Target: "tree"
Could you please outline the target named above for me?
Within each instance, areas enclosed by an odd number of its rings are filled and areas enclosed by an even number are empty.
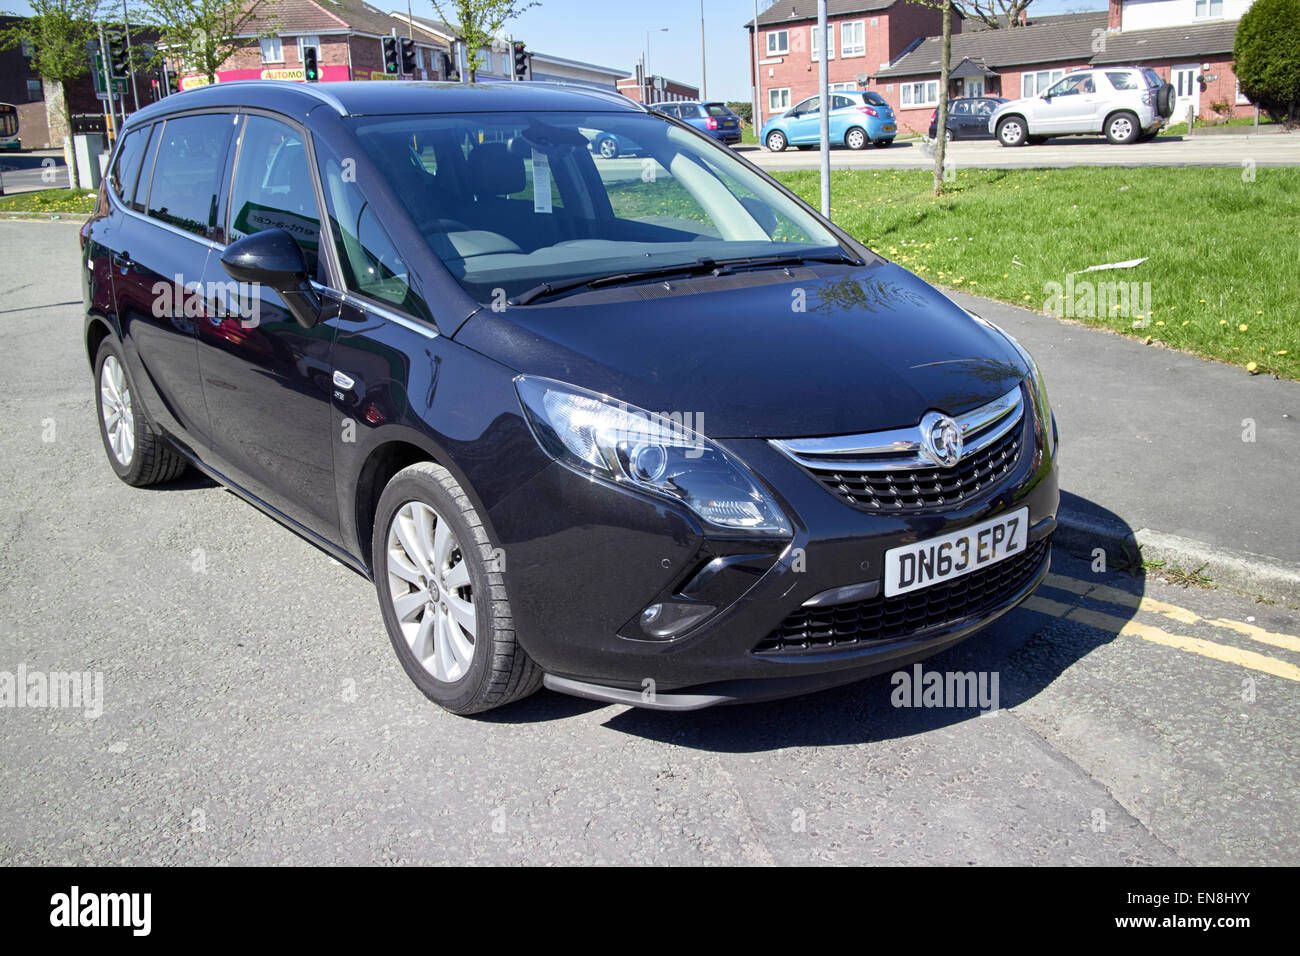
[[[933,193],[937,198],[942,192],[947,141],[946,135],[949,97],[948,93],[951,62],[951,35],[952,3],[942,0],[942,28],[939,93],[936,115],[936,132],[934,144],[935,162],[933,184]]]
[[[1240,83],[1242,93],[1252,102],[1268,112],[1274,120],[1292,125],[1300,121],[1300,0],[1257,0],[1242,17],[1236,32],[1234,51],[1234,71]]]
[[[95,19],[99,12],[101,0],[30,0],[32,14],[0,32],[0,49],[7,49],[25,43],[33,49],[32,64],[36,72],[57,89],[56,105],[61,114],[57,120],[70,131],[69,84],[89,72],[90,62],[87,45],[96,35]],[[74,188],[80,187],[76,165],[74,161],[70,168],[70,185]]]
[[[181,60],[186,69],[205,75],[209,83],[216,82],[216,73],[234,53],[248,44],[248,35],[265,36],[274,35],[279,25],[269,11],[277,0],[171,0],[138,0],[147,20],[159,33],[159,56]]]
[[[431,0],[439,19],[453,28],[466,49],[466,66],[470,82],[474,81],[476,71],[484,65],[483,48],[490,48],[494,39],[502,30],[508,20],[515,18],[532,7],[540,5],[537,0],[450,0],[455,14],[454,20],[444,11],[443,0]]]
[[[992,29],[1023,27],[1022,19],[1033,0],[953,0],[954,4],[965,17],[980,21]]]
[[[747,124],[752,124],[753,118],[753,104],[750,102],[729,101],[725,104]]]

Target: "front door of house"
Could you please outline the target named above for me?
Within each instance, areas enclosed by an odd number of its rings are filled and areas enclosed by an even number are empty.
[[[1198,64],[1172,67],[1171,80],[1176,92],[1176,100],[1173,114],[1170,123],[1186,122],[1190,108],[1199,114],[1200,83],[1199,85],[1200,68]]]

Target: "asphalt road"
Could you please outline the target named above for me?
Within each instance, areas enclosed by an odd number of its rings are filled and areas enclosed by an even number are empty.
[[[383,632],[371,586],[216,486],[195,478],[150,491],[131,489],[112,476],[97,435],[90,375],[82,346],[75,228],[59,223],[1,223],[0,369],[7,386],[0,398],[0,672],[91,671],[103,675],[102,711],[0,707],[0,863],[874,863],[1015,864],[1298,863],[1300,616],[1221,591],[1190,590],[1057,556],[1053,576],[1034,601],[925,667],[997,675],[1001,708],[990,717],[971,709],[895,708],[889,677],[797,700],[675,715],[598,705],[545,692],[484,719],[454,718],[424,701],[403,675]]]
[[[1046,168],[1080,166],[1240,166],[1248,162],[1257,166],[1300,165],[1300,135],[1276,133],[1251,135],[1195,134],[1190,137],[1159,137],[1151,142],[1115,147],[1099,137],[1070,137],[1051,140],[1041,145],[1007,149],[991,140],[959,140],[949,145],[946,160],[956,168]],[[933,167],[934,155],[930,146],[916,139],[884,148],[871,147],[858,151],[833,146],[831,160],[832,169],[872,168],[907,169]],[[766,170],[818,169],[820,160],[817,149],[803,150],[792,147],[778,154],[755,146],[741,147],[747,158]]]

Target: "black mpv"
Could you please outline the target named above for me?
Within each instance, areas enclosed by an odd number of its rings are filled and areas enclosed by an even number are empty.
[[[457,714],[488,710],[546,687],[600,700],[672,710],[796,694],[898,668],[956,643],[1023,601],[1047,572],[1058,500],[1055,424],[1036,364],[1012,338],[836,228],[738,155],[687,125],[609,92],[544,84],[290,83],[224,83],[173,96],[133,114],[123,130],[95,213],[82,229],[86,350],[96,374],[100,428],[111,468],[132,486],[168,481],[192,465],[375,583],[387,633],[407,674],[428,697]],[[625,147],[609,158],[591,145],[612,136]]]

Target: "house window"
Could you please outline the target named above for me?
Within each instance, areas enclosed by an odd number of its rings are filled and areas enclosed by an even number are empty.
[[[30,79],[26,81],[28,101],[37,101],[43,99],[43,90],[41,81],[38,79],[33,80]]]
[[[304,50],[308,47],[315,47],[317,50],[318,60],[320,51],[320,41],[318,36],[303,36],[298,38],[298,54],[300,63],[305,63]]]
[[[1065,75],[1064,70],[1056,70],[1027,73],[1022,75],[1022,97],[1032,97],[1044,91],[1052,84]]]
[[[905,108],[911,108],[937,105],[939,84],[937,80],[930,80],[901,84],[901,106]]]
[[[1223,15],[1223,0],[1196,0],[1195,9],[1195,18],[1221,18]]]
[[[840,82],[828,84],[828,90],[832,92],[856,92],[858,88],[857,82]]]
[[[789,88],[777,88],[775,89],[770,89],[768,95],[768,113],[787,110],[790,105],[790,92]]]
[[[26,58],[31,58],[34,54],[35,50],[32,44],[25,40],[21,42],[21,55]]]
[[[863,20],[844,22],[841,26],[841,57],[865,56],[865,25]]]
[[[781,30],[779,31],[770,31],[766,33],[766,46],[767,56],[783,56],[789,53],[789,34],[788,30]]]
[[[276,37],[264,37],[260,39],[261,55],[261,63],[284,63],[281,37]]]
[[[810,34],[810,53],[812,61],[816,62],[820,61],[820,50],[821,46],[818,27],[815,25],[809,28]],[[828,24],[826,32],[829,40],[828,49],[828,59],[835,59],[835,46],[833,25]]]

